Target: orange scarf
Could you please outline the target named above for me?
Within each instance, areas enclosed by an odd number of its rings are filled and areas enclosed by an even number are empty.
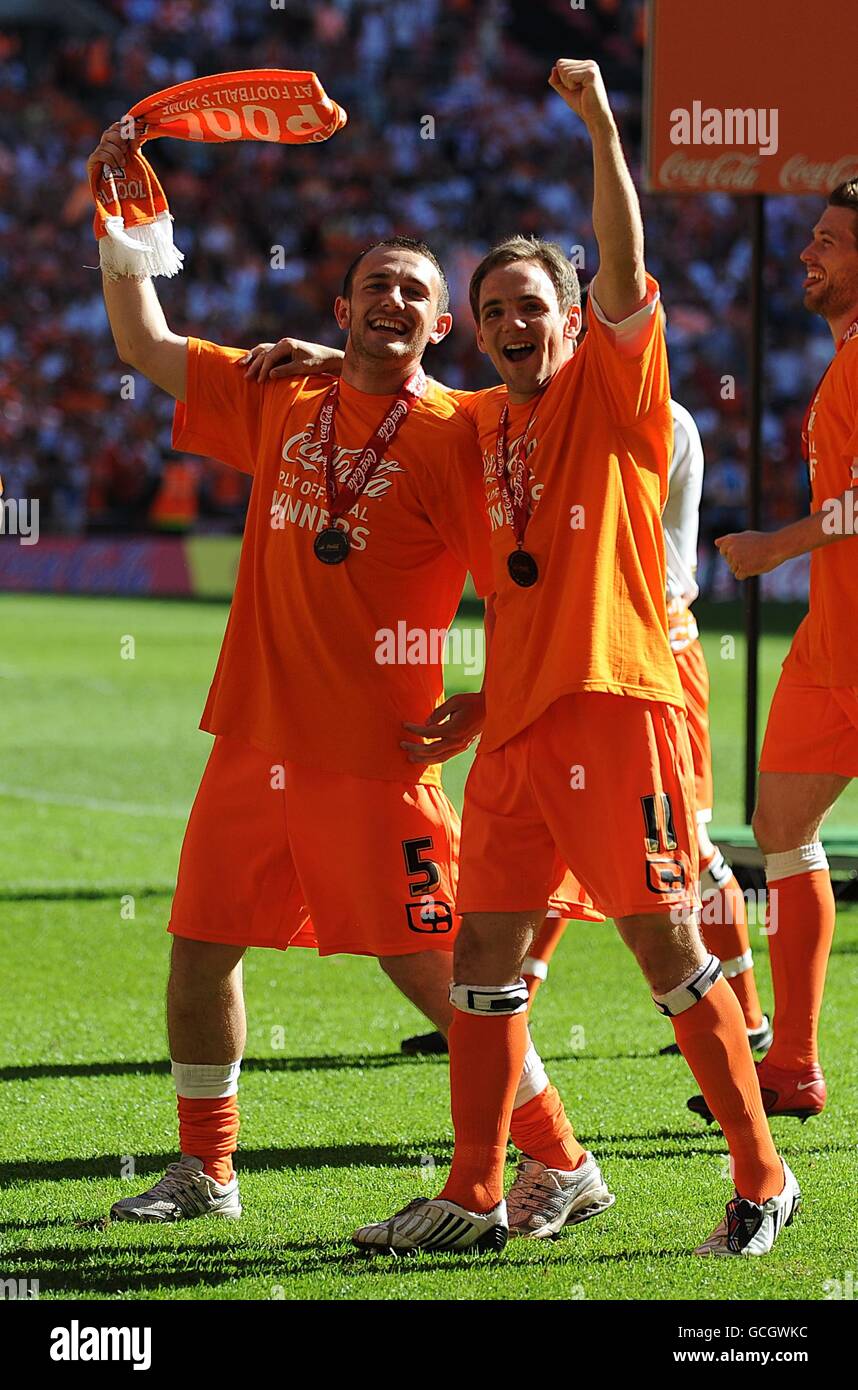
[[[284,143],[306,143],[326,140],[346,124],[347,113],[326,95],[315,73],[273,69],[232,72],[197,78],[161,91],[135,104],[123,119],[123,125],[139,143],[138,152],[127,157],[121,177],[114,177],[105,166],[93,173],[90,185],[96,208],[94,231],[100,246],[102,268],[111,279],[126,276],[139,279],[152,275],[172,276],[180,272],[183,256],[173,244],[171,216],[163,189],[150,163],[139,151],[144,141],[164,136],[206,142],[256,140]]]

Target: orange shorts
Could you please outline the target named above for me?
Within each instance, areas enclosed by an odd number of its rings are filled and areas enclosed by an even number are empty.
[[[683,650],[674,653],[681,684],[686,698],[688,731],[692,754],[695,784],[696,816],[698,822],[707,822],[712,820],[713,792],[712,763],[708,712],[710,688],[708,671],[702,646],[698,638]]]
[[[591,902],[612,918],[697,904],[698,861],[692,760],[684,712],[667,704],[612,694],[585,692],[563,696],[529,727],[495,751],[478,752],[465,789],[458,912],[529,911],[541,903],[567,866]]]
[[[285,949],[291,944],[317,945],[320,954],[405,955],[428,949],[451,950],[458,921],[453,909],[459,837],[459,818],[443,792],[435,787],[353,777],[283,762],[239,739],[220,736],[215,741],[190,816],[182,850],[169,930],[173,935],[214,942]]]
[[[797,683],[782,672],[772,700],[759,765],[760,772],[828,773],[849,777],[858,777],[858,687],[823,687]]]

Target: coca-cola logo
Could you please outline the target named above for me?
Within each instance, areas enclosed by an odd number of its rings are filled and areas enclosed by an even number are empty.
[[[799,154],[788,159],[782,167],[779,174],[779,184],[784,190],[792,192],[812,192],[827,193],[844,182],[858,177],[858,155],[843,156],[837,160],[826,162],[816,162],[804,154]]]
[[[698,188],[752,192],[756,190],[760,174],[760,159],[753,155],[726,153],[710,159],[690,157],[677,151],[665,158],[658,172],[658,185],[665,188]],[[844,182],[858,177],[858,155],[845,155],[833,161],[815,161],[805,154],[798,154],[786,160],[778,171],[778,185],[785,192],[826,194]]]
[[[753,191],[758,183],[760,170],[760,159],[756,156],[730,152],[720,155],[713,159],[702,159],[692,158],[680,153],[671,154],[662,164],[659,171],[659,185],[667,187],[734,189],[741,191]]]

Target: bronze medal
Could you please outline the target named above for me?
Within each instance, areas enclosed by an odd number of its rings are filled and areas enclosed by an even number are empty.
[[[507,559],[507,567],[511,578],[517,585],[524,588],[533,586],[537,581],[539,576],[538,564],[531,553],[523,549],[519,549],[510,553]]]
[[[314,553],[321,562],[327,565],[337,565],[342,563],[348,555],[351,547],[350,538],[346,532],[336,527],[326,527],[317,536],[314,542]]]

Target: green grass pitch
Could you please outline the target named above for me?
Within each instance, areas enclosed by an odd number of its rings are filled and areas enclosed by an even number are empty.
[[[238,1162],[246,1216],[237,1224],[207,1220],[159,1228],[101,1224],[111,1201],[147,1186],[175,1156],[175,1100],[168,1071],[162,1007],[169,946],[164,930],[183,826],[210,741],[196,727],[226,616],[225,606],[7,595],[0,600],[2,710],[0,936],[4,973],[0,1108],[5,1178],[0,1215],[0,1279],[38,1279],[40,1298],[245,1299],[824,1299],[856,1267],[852,1233],[858,1158],[855,1147],[858,911],[841,908],[823,1024],[823,1057],[831,1090],[829,1109],[806,1127],[787,1119],[774,1123],[776,1138],[805,1190],[804,1210],[767,1261],[698,1261],[686,1252],[712,1228],[730,1194],[723,1138],[686,1113],[685,1100],[695,1087],[682,1059],[656,1056],[670,1036],[612,927],[570,927],[534,1013],[534,1036],[584,1141],[597,1154],[618,1197],[613,1210],[549,1243],[515,1243],[498,1259],[440,1256],[372,1263],[350,1250],[349,1234],[357,1224],[387,1215],[412,1195],[433,1192],[450,1160],[451,1140],[445,1059],[402,1059],[399,1040],[426,1025],[369,960],[317,960],[310,952],[251,952],[246,963],[249,1039],[241,1090],[243,1127]],[[705,637],[713,680],[717,821],[739,821],[742,642],[721,620]],[[772,636],[763,646],[764,715],[786,639]],[[764,1004],[771,1001],[765,936],[752,934]],[[853,787],[832,816],[832,825],[858,824],[858,798]],[[467,759],[448,768],[447,789],[459,803]],[[127,638],[134,639],[134,659],[121,656]]]

